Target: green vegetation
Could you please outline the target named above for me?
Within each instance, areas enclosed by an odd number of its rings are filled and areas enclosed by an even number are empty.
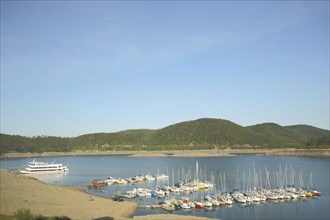
[[[0,214],[0,219],[3,220],[69,220],[71,219],[65,216],[55,216],[47,217],[40,215],[36,215],[32,214],[30,210],[28,209],[23,208],[18,210],[12,215],[6,215]]]
[[[274,148],[283,147],[306,148],[330,148],[329,137],[330,133],[329,131],[306,125],[282,126],[272,123],[267,123],[244,127],[229,121],[220,119],[199,119],[197,120],[179,123],[157,130],[129,130],[113,133],[101,133],[87,134],[72,138],[51,137],[51,136],[26,137],[14,135],[1,134],[0,145],[1,148],[0,153],[13,152],[36,152],[57,151],[96,150],[104,151],[109,150],[115,151],[120,150],[191,150],[204,149],[225,148],[229,147],[234,148]]]
[[[26,137],[16,135],[12,136],[12,135],[1,134],[0,139],[1,153],[6,152],[45,152],[49,151],[56,152],[63,152],[71,150],[68,148],[71,138],[65,138],[48,136]]]
[[[263,123],[265,124],[261,124],[248,127],[250,129],[260,134],[266,138],[265,142],[264,143],[271,147],[274,146],[280,146],[293,147],[300,146],[306,142],[310,136],[297,132],[294,131],[294,129],[287,127],[283,127],[277,124],[271,123]]]
[[[328,148],[330,145],[330,135],[326,135],[324,136],[323,136],[319,138],[312,138],[307,142],[307,146],[311,147],[324,148]]]

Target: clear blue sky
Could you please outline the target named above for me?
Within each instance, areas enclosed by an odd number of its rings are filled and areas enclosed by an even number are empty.
[[[329,1],[153,1],[1,1],[1,134],[75,136],[97,132],[113,132],[122,130],[143,128],[158,129],[174,123],[206,117],[227,119],[244,126],[267,122],[273,122],[282,125],[307,124],[329,130]]]

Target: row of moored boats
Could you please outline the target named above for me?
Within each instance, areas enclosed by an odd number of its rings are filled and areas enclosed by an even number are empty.
[[[222,206],[231,206],[235,202],[239,204],[257,204],[264,203],[267,201],[293,201],[304,198],[310,198],[314,196],[319,196],[322,194],[317,190],[309,191],[304,189],[300,189],[292,187],[289,187],[285,189],[277,189],[273,190],[261,189],[249,191],[244,193],[237,191],[233,191],[229,193],[223,193],[211,194],[206,196],[202,199],[198,199],[192,200],[187,196],[183,196],[179,199],[172,198],[166,200],[160,204],[156,205],[144,205],[140,207],[144,208],[162,208],[168,211],[173,211],[179,209],[201,209]],[[153,191],[146,189],[135,188],[134,190],[128,191],[126,195],[132,195],[135,193],[139,197],[141,192],[148,197],[154,196]],[[123,197],[129,198],[130,196],[126,197],[125,194]]]
[[[96,179],[88,182],[87,186],[92,187],[96,187],[108,185],[113,185],[117,184],[119,185],[131,183],[140,183],[146,181],[151,181],[168,179],[170,177],[169,176],[164,174],[154,175],[146,174],[148,175],[137,175],[133,177],[123,178],[117,178],[111,177],[111,176],[103,180],[104,179]]]
[[[181,180],[169,187],[169,176],[164,174],[152,175],[137,175],[133,177],[125,178],[117,178],[109,177],[104,180],[94,180],[89,182],[87,186],[96,187],[108,185],[137,183],[141,183],[149,181],[157,181],[153,189],[139,187],[143,184],[139,184],[131,190],[116,196],[117,197],[129,199],[140,198],[149,198],[153,197],[162,198],[162,203],[155,205],[144,205],[140,207],[149,208],[162,208],[166,210],[171,211],[178,209],[190,209],[194,208],[201,209],[210,207],[225,206],[229,206],[235,203],[244,205],[245,204],[263,203],[267,201],[294,201],[303,198],[310,198],[321,195],[322,193],[312,188],[312,173],[307,187],[305,189],[302,179],[302,172],[299,173],[299,187],[295,187],[294,182],[295,173],[291,167],[290,176],[286,165],[284,170],[280,167],[278,171],[274,172],[274,176],[279,178],[275,178],[272,187],[271,184],[269,171],[265,168],[266,179],[262,178],[261,170],[258,175],[254,168],[252,174],[249,174],[246,182],[245,179],[245,174],[243,171],[243,191],[237,190],[228,191],[225,185],[226,181],[225,174],[222,176],[220,173],[220,192],[216,193],[216,187],[213,174],[211,176],[210,181],[206,181],[205,177],[198,167],[198,162],[196,162],[195,176],[190,175],[191,170],[186,171],[182,170]],[[239,176],[237,171],[237,188],[239,188]],[[174,171],[172,179],[174,184]],[[292,185],[285,184],[290,181]],[[203,191],[203,193],[194,193],[199,191]],[[178,181],[180,175],[178,171]],[[202,182],[199,177],[204,180]]]

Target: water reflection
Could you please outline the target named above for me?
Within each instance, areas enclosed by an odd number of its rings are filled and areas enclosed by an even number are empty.
[[[66,173],[47,174],[29,174],[29,176],[36,178],[41,181],[52,184],[65,185],[66,185],[66,179],[68,175],[68,172],[64,172]]]

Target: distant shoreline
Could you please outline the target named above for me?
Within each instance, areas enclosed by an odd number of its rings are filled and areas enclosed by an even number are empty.
[[[324,149],[305,149],[285,148],[263,149],[234,149],[226,148],[228,149],[212,150],[176,150],[154,151],[86,151],[64,152],[54,152],[32,153],[6,153],[0,156],[0,158],[24,158],[41,157],[64,156],[85,156],[110,155],[117,156],[140,157],[223,157],[236,156],[248,154],[259,156],[296,156],[319,157],[330,157],[330,148]]]

